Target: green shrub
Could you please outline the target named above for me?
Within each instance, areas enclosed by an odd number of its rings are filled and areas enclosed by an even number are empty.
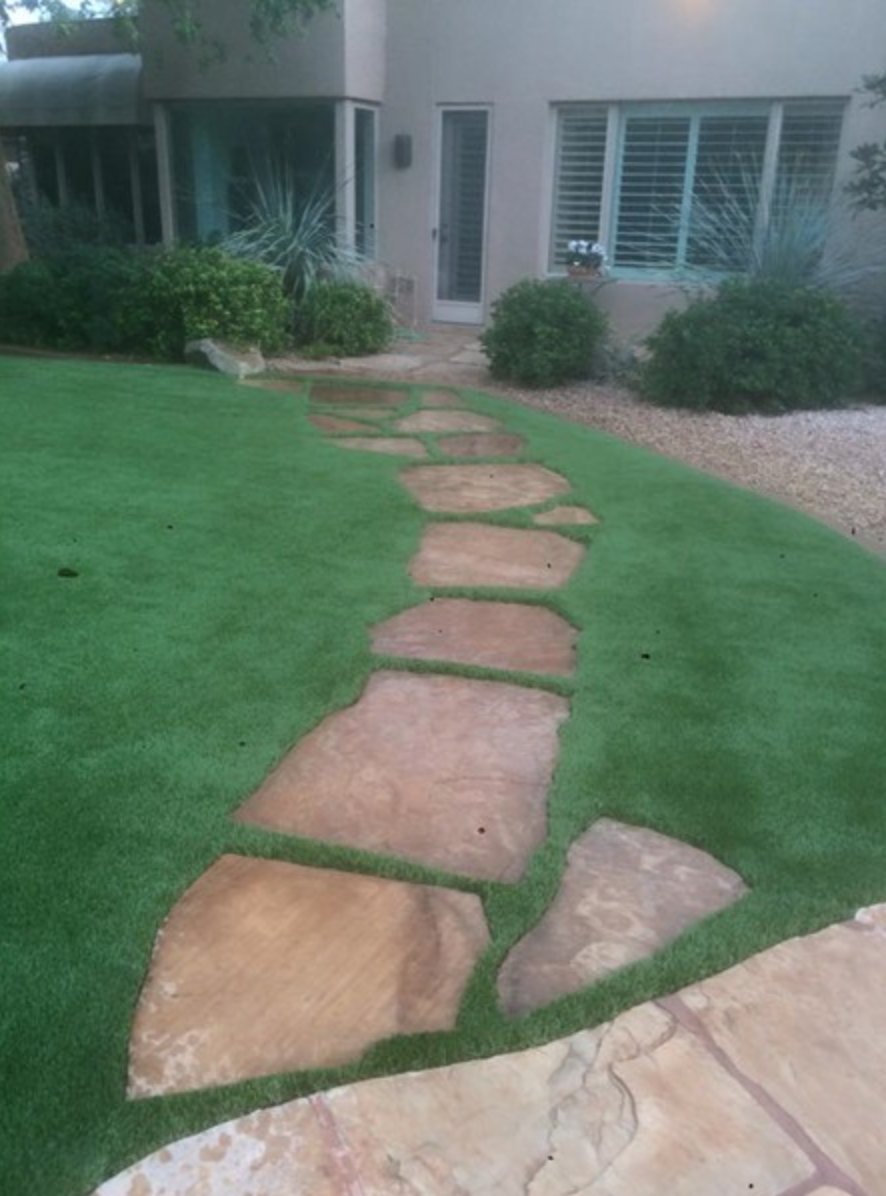
[[[33,257],[50,257],[67,252],[71,247],[87,245],[123,247],[135,239],[130,221],[112,210],[100,216],[92,206],[76,201],[67,201],[64,206],[56,206],[44,198],[33,199],[20,197],[19,210],[29,251]]]
[[[78,248],[40,260],[24,263],[0,279],[0,341],[69,350],[127,353],[180,361],[187,340],[209,337],[275,351],[286,343],[291,310],[282,292],[277,272],[259,264],[231,260],[217,250],[180,249],[167,252],[150,252],[94,246]]]
[[[647,343],[651,354],[641,373],[641,389],[654,401],[667,405],[737,412],[753,410],[771,411],[839,405],[860,379],[865,340],[861,325],[838,298],[821,290],[790,286],[769,280],[736,279],[723,283],[713,298],[695,300],[683,312],[669,312]]]
[[[89,350],[97,352],[124,352],[137,349],[139,345],[131,343],[125,312],[128,296],[138,291],[147,276],[148,266],[143,255],[125,249],[97,246],[81,247],[23,263],[0,280],[0,338],[13,343],[37,345],[65,350]]]
[[[554,385],[572,379],[587,378],[604,342],[607,328],[606,317],[577,289],[566,282],[548,282],[526,279],[509,288],[493,304],[491,326],[480,336],[493,376],[539,387]]]
[[[304,297],[296,312],[296,340],[305,346],[323,345],[334,353],[347,356],[370,354],[384,349],[391,341],[393,334],[393,322],[389,306],[371,287],[355,282],[317,282]]]
[[[57,342],[58,328],[52,297],[54,293],[55,279],[51,266],[46,261],[25,261],[7,273],[0,275],[0,342],[37,346],[51,346]]]
[[[258,263],[234,260],[213,248],[181,248],[157,255],[145,285],[138,293],[129,297],[126,316],[133,338],[144,339],[145,346],[152,355],[168,360],[181,360],[187,340],[215,337],[238,346],[255,346],[271,352],[286,345],[291,309],[282,291],[278,272]]]

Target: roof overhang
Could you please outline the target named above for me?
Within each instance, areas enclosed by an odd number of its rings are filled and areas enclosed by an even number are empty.
[[[106,54],[22,59],[0,64],[0,127],[11,128],[98,125],[134,125],[146,122],[140,100],[141,56],[136,54]]]

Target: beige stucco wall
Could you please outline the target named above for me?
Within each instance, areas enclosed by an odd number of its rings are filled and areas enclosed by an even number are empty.
[[[379,103],[384,93],[387,0],[338,0],[336,10],[316,15],[301,32],[273,42],[269,55],[251,39],[248,28],[248,5],[242,0],[215,0],[203,6],[206,35],[218,38],[228,51],[225,59],[195,70],[195,52],[180,45],[174,35],[168,8],[157,0],[145,0],[142,17],[145,94],[153,100],[347,98]]]
[[[553,103],[569,101],[703,100],[841,96],[850,100],[842,163],[851,146],[873,136],[886,137],[886,112],[867,109],[855,92],[862,75],[886,68],[886,4],[881,0],[639,0],[403,0],[388,0],[388,84],[381,119],[382,151],[379,254],[392,265],[415,276],[419,317],[428,318],[432,303],[438,109],[447,104],[489,105],[492,117],[490,214],[487,245],[487,300],[522,276],[543,274],[546,270],[552,183]],[[636,335],[654,323],[673,290],[625,283],[607,288],[602,298],[626,334]],[[414,137],[414,164],[408,171],[393,168],[390,141],[398,131]]]

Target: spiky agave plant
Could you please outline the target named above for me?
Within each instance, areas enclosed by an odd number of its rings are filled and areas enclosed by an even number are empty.
[[[356,280],[367,263],[367,258],[352,247],[342,243],[336,232],[335,191],[323,183],[316,184],[304,195],[298,187],[293,172],[285,168],[272,167],[253,172],[253,195],[242,227],[224,238],[220,246],[227,254],[264,263],[280,271],[284,292],[297,305],[319,280]]]
[[[827,288],[848,296],[865,281],[886,270],[886,239],[866,237],[863,257],[859,252],[859,240],[853,233],[853,213],[841,195],[822,188],[820,180],[797,173],[780,180],[767,201],[761,193],[759,171],[745,164],[714,180],[693,200],[685,264],[680,271],[682,281],[708,288],[730,275],[769,280],[788,286]]]

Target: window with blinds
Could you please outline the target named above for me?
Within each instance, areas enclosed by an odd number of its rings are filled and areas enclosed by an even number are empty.
[[[568,241],[577,239],[595,241],[599,238],[606,151],[608,112],[606,108],[565,108],[560,111],[557,130],[554,207],[550,253],[551,267],[561,266],[566,262]]]
[[[778,155],[774,201],[776,217],[783,217],[792,203],[818,203],[825,208],[831,197],[843,119],[843,107],[841,103],[822,102],[814,104],[784,104]]]
[[[608,110],[597,106],[567,106],[558,111],[555,182],[550,259],[552,269],[564,263],[568,239],[603,237],[615,268],[668,271],[686,267],[725,270],[743,267],[765,218],[776,219],[789,208],[800,188],[827,201],[831,193],[843,120],[842,100],[730,104],[625,105],[618,109],[619,145],[613,180],[605,178]],[[611,218],[608,228],[599,227],[604,198],[611,187]]]

